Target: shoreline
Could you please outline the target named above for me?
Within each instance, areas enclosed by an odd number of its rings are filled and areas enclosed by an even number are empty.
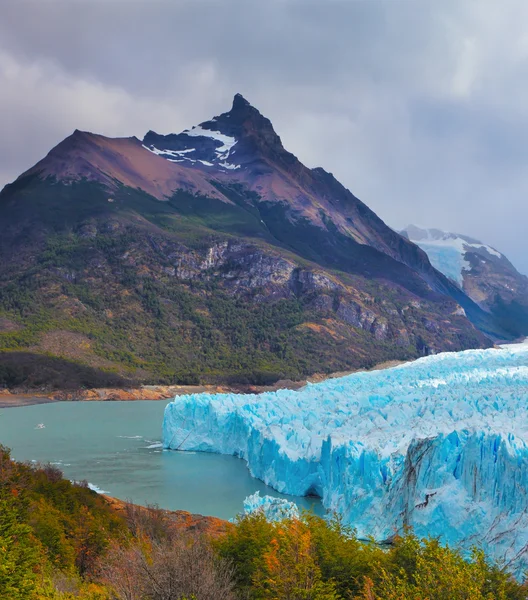
[[[75,402],[106,401],[110,402],[129,401],[152,401],[169,400],[177,396],[199,393],[206,393],[210,394],[229,393],[256,394],[284,389],[299,390],[307,385],[346,376],[355,373],[382,370],[394,367],[409,361],[401,361],[393,360],[380,363],[369,369],[359,369],[328,374],[315,374],[301,381],[281,380],[272,385],[264,386],[247,384],[243,385],[175,385],[171,386],[155,385],[148,385],[125,388],[96,388],[77,390],[58,390],[53,392],[35,391],[22,392],[5,390],[0,390],[0,409],[28,406],[59,402]]]
[[[168,527],[180,532],[184,532],[193,535],[207,535],[213,538],[217,538],[225,534],[231,525],[229,521],[217,517],[193,513],[183,510],[174,510],[164,509],[157,507],[150,507],[139,505],[105,494],[99,494],[116,513],[126,517],[129,511],[141,513],[158,515],[165,522]]]

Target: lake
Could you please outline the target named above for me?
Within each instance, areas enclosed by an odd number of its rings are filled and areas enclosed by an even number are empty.
[[[139,504],[155,504],[164,509],[182,510],[229,519],[241,511],[244,498],[258,490],[261,495],[271,495],[295,501],[301,508],[311,509],[320,514],[323,510],[317,499],[286,496],[277,492],[260,481],[251,477],[244,461],[233,457],[214,454],[165,451],[161,449],[161,431],[164,409],[168,401],[107,402],[62,402],[4,409],[0,409],[0,443],[12,449],[12,458],[21,461],[48,462],[57,465],[68,479],[88,481],[94,488],[116,497]],[[45,428],[37,428],[42,423]]]

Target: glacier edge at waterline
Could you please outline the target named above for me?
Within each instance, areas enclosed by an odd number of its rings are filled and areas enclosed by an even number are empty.
[[[240,457],[247,461],[251,474],[282,493],[297,495],[318,494],[327,510],[336,511],[363,537],[372,536],[379,541],[389,539],[410,525],[418,536],[438,536],[441,541],[466,549],[478,543],[493,558],[503,562],[518,575],[528,566],[528,343],[493,349],[438,354],[382,371],[364,372],[307,386],[300,391],[282,390],[255,395],[229,394],[198,394],[178,397],[166,407],[163,428],[164,448],[222,453]]]

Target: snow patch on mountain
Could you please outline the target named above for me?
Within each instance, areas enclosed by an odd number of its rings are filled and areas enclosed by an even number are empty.
[[[213,139],[221,143],[221,146],[216,147],[212,158],[215,162],[201,158],[196,158],[196,156],[201,156],[195,147],[175,150],[159,148],[154,145],[143,145],[147,150],[172,162],[192,164],[199,163],[208,167],[218,166],[225,169],[234,170],[239,169],[241,165],[233,164],[227,160],[232,153],[232,148],[236,145],[237,141],[234,137],[223,134],[221,132],[210,130],[198,125],[189,130],[185,130],[179,135],[188,137],[201,138],[208,138]],[[190,156],[191,153],[195,153],[195,159]]]
[[[516,574],[528,565],[528,343],[495,349],[441,354],[382,371],[360,373],[307,386],[300,391],[284,390],[251,396],[236,394],[200,394],[178,397],[166,407],[163,428],[164,448],[224,453],[245,459],[252,474],[280,492],[297,495],[319,494],[326,509],[339,512],[345,521],[356,528],[359,536],[386,540],[411,525],[419,536],[429,535],[466,549],[478,542],[496,559],[504,560]]]
[[[153,153],[164,158],[170,162],[179,163],[195,163],[198,161],[186,155],[196,151],[195,147],[181,150],[159,149],[154,146],[147,146],[143,144],[143,147]],[[203,162],[205,165],[205,161],[200,160],[197,162]]]
[[[240,165],[232,164],[225,161],[220,163],[219,162],[219,166],[227,169],[234,170],[239,169],[240,167]]]
[[[436,229],[422,229],[410,224],[402,233],[426,252],[433,266],[461,287],[463,287],[464,273],[471,270],[471,264],[467,258],[467,252],[476,251],[483,261],[486,254],[500,259],[504,256],[493,248],[477,240],[458,234],[451,233]]]
[[[209,137],[222,142],[223,146],[216,148],[216,153],[219,159],[224,161],[227,159],[232,148],[238,141],[233,137],[225,135],[218,131],[213,131],[208,129],[204,129],[199,125],[194,127],[190,130],[184,130],[182,133],[188,136],[203,137]]]
[[[464,272],[471,270],[471,264],[465,258],[465,246],[461,240],[437,240],[433,241],[420,241],[415,243],[426,252],[432,265],[462,288]]]

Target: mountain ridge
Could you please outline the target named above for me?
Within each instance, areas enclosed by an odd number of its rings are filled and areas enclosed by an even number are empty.
[[[336,231],[344,237],[343,252],[353,254],[358,252],[350,242],[361,244],[361,250],[371,247],[420,273],[420,278],[435,292],[453,297],[479,323],[484,323],[486,319],[470,299],[461,295],[448,279],[431,267],[427,255],[388,226],[365,204],[321,167],[309,170],[292,154],[285,150],[270,121],[239,94],[234,98],[232,110],[198,125],[198,134],[188,135],[197,128],[165,136],[149,132],[143,141],[144,145],[163,156],[163,150],[158,147],[165,143],[164,151],[184,153],[179,160],[192,163],[193,167],[208,171],[214,165],[208,142],[203,154],[196,146],[202,132],[207,140],[207,131],[232,138],[225,160],[235,151],[237,156],[237,169],[228,172],[223,170],[215,174],[221,179],[236,180],[259,197],[259,203],[274,211],[283,210],[287,222],[308,220],[310,224],[328,232],[328,237],[336,238]],[[263,144],[258,144],[262,137],[254,135],[254,127],[247,127],[248,122],[262,124],[260,130],[267,132]],[[282,242],[291,239],[290,230],[281,234],[274,230],[274,236]],[[327,266],[347,269],[340,260],[328,260]],[[299,252],[309,259],[315,259],[313,255],[303,253],[299,246],[293,246],[293,250]],[[494,325],[487,325],[486,330],[493,334]],[[369,256],[366,261],[372,263],[378,257]],[[250,132],[250,142],[243,136],[246,131]],[[405,277],[411,281],[414,275],[406,273]],[[209,165],[201,165],[204,158]]]
[[[241,96],[235,96],[232,110],[181,133],[164,135],[149,132],[142,141],[135,138],[112,138],[76,131],[0,193],[0,257],[0,386],[4,363],[4,381],[18,379],[7,352],[50,353],[60,359],[77,362],[142,383],[220,383],[224,381],[254,383],[303,378],[313,373],[349,370],[393,359],[406,359],[442,350],[489,346],[491,342],[467,320],[466,314],[487,333],[500,337],[506,334],[459,288],[431,266],[425,252],[388,227],[378,216],[322,168],[309,169],[284,148],[272,124]],[[46,362],[44,381],[57,381]]]
[[[188,188],[225,200],[217,190],[198,175],[184,171],[177,165],[160,160],[151,153],[145,153],[140,141],[137,137],[111,138],[97,134],[76,130],[56,146],[40,161],[21,175],[16,181],[35,174],[41,177],[53,177],[62,181],[86,179],[102,183],[114,190],[117,181],[124,185],[135,188],[139,188],[160,200],[170,196],[174,190],[174,186],[185,187],[186,181]]]

